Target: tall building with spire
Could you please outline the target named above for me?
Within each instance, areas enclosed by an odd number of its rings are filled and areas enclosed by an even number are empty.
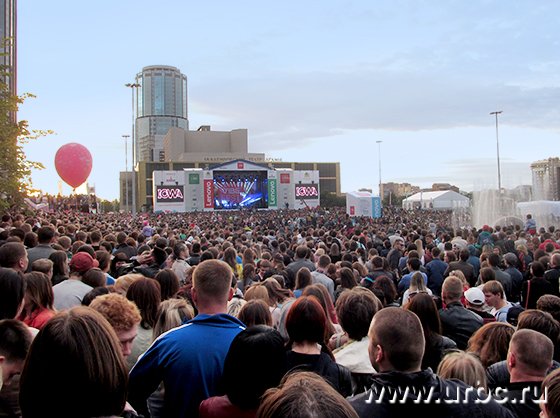
[[[136,161],[164,161],[164,154],[163,139],[171,127],[178,127],[188,131],[187,82],[187,77],[174,67],[158,65],[144,67],[136,77],[136,83],[139,85],[136,98],[136,116],[135,125],[136,147]]]

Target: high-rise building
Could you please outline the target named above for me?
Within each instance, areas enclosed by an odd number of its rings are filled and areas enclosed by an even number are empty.
[[[136,82],[139,86],[136,102],[136,121],[135,125],[136,147],[136,161],[164,161],[163,139],[171,127],[178,127],[188,131],[187,94],[187,77],[174,67],[168,66],[146,66],[136,77]]]
[[[2,67],[0,70],[0,79],[7,84],[11,94],[16,95],[17,93],[17,4],[17,0],[0,0],[0,64]]]
[[[533,200],[549,200],[556,201],[560,200],[560,158],[556,157],[537,161],[531,164],[533,192]]]

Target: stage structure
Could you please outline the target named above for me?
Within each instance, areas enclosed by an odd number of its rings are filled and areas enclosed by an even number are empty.
[[[244,160],[236,160],[204,169],[197,168],[178,171],[153,171],[153,207],[155,212],[181,212],[256,209],[297,209],[318,207],[320,203],[319,172],[315,170],[303,171],[296,171],[289,169],[274,169],[267,166]]]

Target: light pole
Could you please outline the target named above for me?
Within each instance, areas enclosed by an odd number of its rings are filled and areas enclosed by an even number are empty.
[[[126,211],[129,211],[128,189],[128,159],[127,142],[130,135],[125,134],[121,136],[124,138],[125,146],[125,177],[124,175],[125,181],[125,191],[124,195],[125,199],[124,200]]]
[[[134,93],[137,88],[141,85],[137,83],[128,83],[124,86],[131,88],[131,94],[132,100],[131,102],[132,106],[131,110],[132,126],[132,172],[132,213],[136,214],[136,174],[135,170],[136,160],[136,154],[135,131],[134,104]]]
[[[501,176],[500,161],[499,146],[498,125],[498,115],[502,113],[502,111],[493,111],[495,112],[490,112],[490,115],[495,115],[496,135],[497,158],[498,182],[498,191],[501,196]]]
[[[383,200],[382,191],[382,187],[381,168],[381,143],[384,141],[378,140],[376,142],[378,145],[378,159],[379,179],[379,194],[381,202]]]

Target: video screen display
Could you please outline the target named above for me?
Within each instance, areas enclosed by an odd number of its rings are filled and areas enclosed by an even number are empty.
[[[214,171],[213,175],[214,195],[214,209],[231,209],[254,208],[268,208],[268,177],[266,171]]]
[[[307,199],[315,199],[319,198],[318,184],[296,184],[295,187],[295,195],[296,199],[304,200]]]
[[[156,202],[161,203],[161,202],[170,203],[176,203],[184,201],[184,190],[182,185],[178,186],[156,186]]]

